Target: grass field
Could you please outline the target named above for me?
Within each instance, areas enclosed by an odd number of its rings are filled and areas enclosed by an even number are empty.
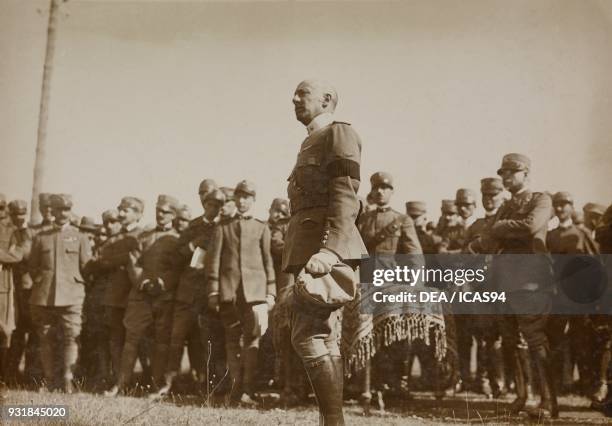
[[[307,425],[317,424],[318,417],[315,406],[285,410],[274,408],[264,410],[246,409],[212,408],[203,405],[202,400],[177,398],[162,402],[150,402],[144,398],[122,397],[109,399],[96,395],[85,393],[70,395],[24,391],[11,391],[5,404],[64,404],[68,406],[70,421],[63,424],[76,425],[206,425],[211,424],[234,425]],[[504,411],[505,402],[489,401],[474,394],[450,397],[441,403],[434,400],[427,394],[418,393],[413,400],[400,405],[391,403],[389,409],[384,413],[374,411],[370,417],[364,417],[357,405],[346,405],[345,412],[347,425],[410,425],[433,424],[527,424],[526,420],[519,417],[509,417]],[[585,398],[563,397],[560,401],[562,411],[560,420],[555,420],[553,424],[610,424],[610,419],[588,408],[588,402]],[[29,422],[23,424],[53,424],[48,421]]]

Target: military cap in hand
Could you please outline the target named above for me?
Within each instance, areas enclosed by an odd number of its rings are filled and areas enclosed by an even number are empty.
[[[203,180],[202,180],[199,186],[199,194],[206,194],[218,188],[217,184],[216,183],[213,179],[205,179]]]
[[[50,204],[53,209],[63,209],[68,210],[73,207],[72,196],[68,194],[52,194],[50,198]]]
[[[405,205],[407,214],[411,216],[420,216],[426,214],[426,203],[423,201],[408,201]]]
[[[26,201],[22,200],[12,200],[8,205],[9,213],[12,215],[20,215],[27,214],[27,205]]]
[[[564,191],[559,191],[552,196],[552,200],[553,204],[559,204],[566,203],[573,204],[573,199],[572,195],[568,192]]]
[[[221,204],[224,204],[226,200],[226,197],[223,191],[219,189],[215,189],[207,194],[204,200],[206,202],[217,202]]]
[[[370,181],[372,188],[376,188],[382,186],[387,186],[393,189],[393,179],[392,175],[386,172],[376,172],[371,176]]]
[[[119,215],[117,210],[115,209],[108,209],[102,213],[102,221],[105,223],[110,222],[114,222],[119,221]]]
[[[531,167],[531,163],[530,159],[526,156],[522,154],[516,153],[505,154],[502,160],[502,164],[497,173],[499,176],[504,170],[517,171],[529,171]]]
[[[256,196],[256,191],[255,184],[252,182],[245,180],[240,181],[235,188],[234,193],[235,194],[239,192],[244,193],[250,195],[254,197]]]
[[[498,194],[504,190],[503,183],[501,179],[496,177],[490,177],[481,179],[481,193],[486,194]]]

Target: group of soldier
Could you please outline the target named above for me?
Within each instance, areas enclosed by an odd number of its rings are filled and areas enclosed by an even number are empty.
[[[232,188],[218,186],[213,179],[204,179],[197,188],[204,213],[196,218],[174,196],[158,195],[155,226],[143,228],[139,225],[145,206],[141,198],[124,196],[116,208],[105,211],[99,226],[90,218],[75,224],[70,194],[39,194],[41,224],[28,226],[26,202],[17,200],[9,202],[0,194],[0,367],[0,383],[17,384],[19,367],[25,354],[25,378],[47,389],[72,393],[76,382],[85,384],[111,397],[131,389],[137,359],[142,367],[139,383],[148,385],[151,398],[161,398],[175,389],[185,346],[194,375],[206,395],[223,391],[230,403],[254,406],[264,360],[273,358],[272,339],[277,352],[270,376],[278,384],[285,402],[295,402],[301,376],[310,380],[324,424],[342,424],[343,379],[350,372],[364,409],[368,412],[373,396],[396,392],[408,397],[410,371],[415,356],[419,358],[423,375],[430,375],[436,398],[443,398],[447,390],[475,390],[497,398],[512,389],[516,395],[508,411],[524,412],[532,389],[538,388],[541,403],[527,412],[540,417],[558,416],[557,396],[562,387],[572,385],[574,364],[578,366],[582,391],[592,396],[595,403],[605,403],[612,342],[607,316],[550,316],[556,293],[550,259],[536,254],[592,254],[611,252],[612,208],[589,202],[580,215],[569,192],[537,192],[530,189],[531,160],[522,154],[505,154],[496,176],[480,180],[481,200],[486,216],[474,219],[477,197],[469,188],[457,189],[455,199],[442,201],[438,224],[430,223],[425,202],[407,201],[405,215],[389,207],[396,183],[390,173],[378,172],[371,176],[367,200],[358,199],[361,141],[349,124],[332,120],[338,96],[330,85],[316,81],[303,81],[293,97],[296,117],[309,131],[289,180],[288,199],[273,199],[267,222],[254,218],[250,212],[257,195],[254,183],[244,180]],[[440,322],[411,314],[396,314],[377,319],[358,311],[360,292],[355,272],[363,256],[455,254],[533,254],[509,275],[507,264],[494,284],[508,295],[508,302],[476,315],[455,314],[445,305]],[[442,327],[445,355],[435,346],[441,341],[428,336],[436,325]],[[362,330],[353,344],[343,345],[351,330]],[[473,346],[477,354],[476,377],[470,369]],[[391,375],[382,371],[389,360],[395,366]],[[415,324],[426,330],[420,334],[410,328]]]

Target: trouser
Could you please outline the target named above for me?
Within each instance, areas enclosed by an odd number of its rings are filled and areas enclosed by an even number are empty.
[[[195,330],[195,335],[199,341],[200,336],[197,324],[198,313],[195,305],[178,301],[174,303],[172,326],[168,359],[167,372],[171,374],[178,374],[180,370],[180,366],[183,354],[186,339],[193,336]],[[203,360],[190,360],[192,368],[196,369],[199,374],[203,369]]]
[[[78,357],[78,345],[77,340],[80,334],[82,319],[82,305],[58,306],[45,306],[31,305],[32,318],[39,338],[41,360],[47,384],[51,389],[57,385],[54,364],[56,356],[60,361],[60,376],[62,381],[61,386],[70,387]],[[54,344],[53,339],[57,334],[56,329],[62,331],[63,341],[56,346],[59,353],[55,354],[53,350]]]
[[[220,315],[225,333],[226,355],[231,380],[233,396],[240,396],[243,392],[251,395],[255,392],[254,381],[256,373],[260,336],[254,332],[256,318],[251,305],[240,299],[236,302],[222,303],[220,307]]]
[[[121,366],[117,382],[118,388],[123,388],[129,384],[138,354],[139,346],[149,329],[153,329],[152,370],[154,385],[161,385],[164,381],[164,374],[168,361],[168,354],[171,335],[173,302],[169,300],[157,300],[129,300],[123,323],[126,329],[125,343],[121,357]]]
[[[6,366],[6,376],[16,378],[21,360],[25,353],[25,368],[24,373],[28,381],[39,381],[43,376],[42,367],[40,363],[39,344],[38,336],[32,321],[31,309],[28,301],[31,293],[31,289],[16,289],[15,295],[17,307],[17,313],[16,328],[12,334],[10,348],[7,355]]]
[[[204,366],[205,370],[206,394],[208,395],[214,390],[218,388],[221,393],[225,390],[224,385],[229,387],[230,381],[224,379],[228,373],[226,364],[225,339],[223,324],[220,318],[219,313],[215,312],[204,311],[198,318],[201,340],[204,346]]]

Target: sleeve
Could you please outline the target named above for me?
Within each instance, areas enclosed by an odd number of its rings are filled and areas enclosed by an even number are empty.
[[[532,202],[533,206],[531,210],[524,219],[504,219],[496,221],[491,230],[493,237],[501,239],[518,239],[533,236],[541,229],[546,226],[551,217],[552,207],[552,200],[547,194],[538,194]]]
[[[92,260],[92,249],[90,241],[85,235],[81,235],[80,238],[79,261],[79,265],[81,273],[85,274],[87,264]]]
[[[407,215],[402,222],[401,231],[401,235],[397,250],[397,254],[421,254],[423,253],[414,224],[413,220]]]
[[[0,263],[7,264],[15,264],[21,262],[24,258],[26,254],[29,250],[28,243],[25,241],[18,245],[13,233],[10,239],[9,245],[8,249],[0,249]]]
[[[360,204],[357,193],[360,181],[361,142],[355,131],[347,124],[340,123],[331,125],[330,143],[326,166],[329,179],[328,188],[329,202],[321,248],[331,250],[342,259],[348,254],[347,246],[354,231],[355,223],[360,208]]]
[[[222,225],[217,225],[214,230],[212,236],[209,250],[206,252],[205,263],[205,273],[207,285],[206,294],[209,296],[219,294],[219,278],[221,255],[223,240]]]
[[[260,244],[262,255],[263,262],[267,280],[266,285],[267,285],[266,294],[276,296],[276,287],[275,274],[273,262],[270,249],[271,245],[271,237],[269,227],[266,225],[264,225]]]

